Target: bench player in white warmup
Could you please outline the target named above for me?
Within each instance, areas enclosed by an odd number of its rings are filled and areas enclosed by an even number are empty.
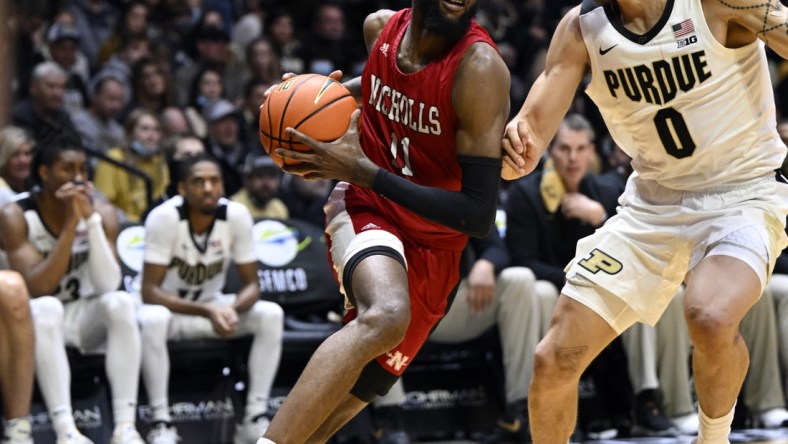
[[[33,161],[31,174],[36,185],[31,193],[23,193],[0,211],[0,235],[7,252],[11,268],[22,274],[31,296],[31,309],[35,332],[35,364],[36,376],[57,437],[57,444],[88,444],[92,442],[77,430],[72,412],[70,389],[70,368],[65,349],[67,343],[84,351],[98,351],[106,343],[106,373],[110,383],[115,427],[110,444],[144,444],[134,425],[135,420],[140,364],[140,339],[133,298],[126,292],[116,291],[121,281],[121,272],[114,249],[118,228],[118,221],[115,209],[92,198],[92,184],[86,182],[88,168],[87,157],[78,138],[65,135],[37,149]]]
[[[180,168],[179,194],[152,210],[145,222],[146,236],[141,292],[145,304],[139,310],[143,342],[143,376],[153,411],[154,426],[148,436],[149,444],[176,444],[178,437],[169,415],[168,388],[170,369],[167,341],[202,338],[230,338],[242,335],[254,335],[249,358],[249,382],[245,418],[236,428],[234,444],[253,444],[265,431],[269,423],[267,404],[281,354],[283,327],[283,309],[275,303],[259,300],[260,290],[252,238],[252,216],[243,205],[223,198],[222,176],[219,165],[211,158],[199,156],[184,160]],[[236,295],[221,294],[231,259],[235,264],[243,286]]]

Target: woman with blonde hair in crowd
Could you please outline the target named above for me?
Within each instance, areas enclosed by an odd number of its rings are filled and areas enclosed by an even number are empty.
[[[5,204],[16,194],[27,190],[27,180],[30,174],[30,168],[32,157],[33,141],[30,135],[24,130],[15,126],[6,126],[0,130],[0,205]]]
[[[132,112],[126,121],[127,144],[123,147],[112,148],[106,153],[109,157],[141,170],[150,177],[152,184],[151,202],[149,202],[144,182],[142,178],[105,161],[99,162],[94,175],[95,186],[111,203],[124,212],[129,221],[138,222],[150,203],[156,201],[164,192],[169,182],[169,173],[163,153],[160,148],[161,136],[161,129],[158,117],[149,111],[139,109]]]

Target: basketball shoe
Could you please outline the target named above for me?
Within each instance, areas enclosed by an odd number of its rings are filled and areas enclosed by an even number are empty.
[[[65,433],[57,438],[56,444],[94,444],[92,441],[83,435],[76,429]]]
[[[175,427],[163,422],[159,422],[153,426],[147,435],[148,444],[175,444],[181,439],[178,435]]]
[[[233,442],[236,444],[254,444],[262,437],[267,430],[270,423],[270,420],[263,414],[250,419],[246,419],[243,423],[236,425]]]
[[[146,444],[136,429],[132,424],[122,424],[117,426],[116,426],[111,438],[110,444]]]

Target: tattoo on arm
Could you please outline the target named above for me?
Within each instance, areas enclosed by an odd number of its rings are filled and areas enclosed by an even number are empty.
[[[580,346],[578,347],[559,348],[556,352],[559,366],[563,370],[569,370],[576,373],[580,368],[580,362],[587,352],[589,347],[585,346]]]
[[[768,45],[767,33],[777,30],[788,33],[788,13],[785,6],[778,0],[767,0],[763,2],[746,6],[738,6],[731,4],[725,0],[717,0],[723,5],[731,9],[738,10],[750,10],[763,9],[763,17],[761,29],[757,34],[762,34],[765,41]]]

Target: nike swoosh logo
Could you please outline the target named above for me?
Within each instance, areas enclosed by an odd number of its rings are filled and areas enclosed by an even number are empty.
[[[606,49],[602,49],[600,46],[599,51],[600,55],[604,56],[607,53],[619,45],[617,44],[614,45]]]
[[[497,422],[499,426],[508,432],[515,433],[519,431],[521,427],[521,423],[519,419],[515,419],[512,423],[508,422],[499,419]]]

